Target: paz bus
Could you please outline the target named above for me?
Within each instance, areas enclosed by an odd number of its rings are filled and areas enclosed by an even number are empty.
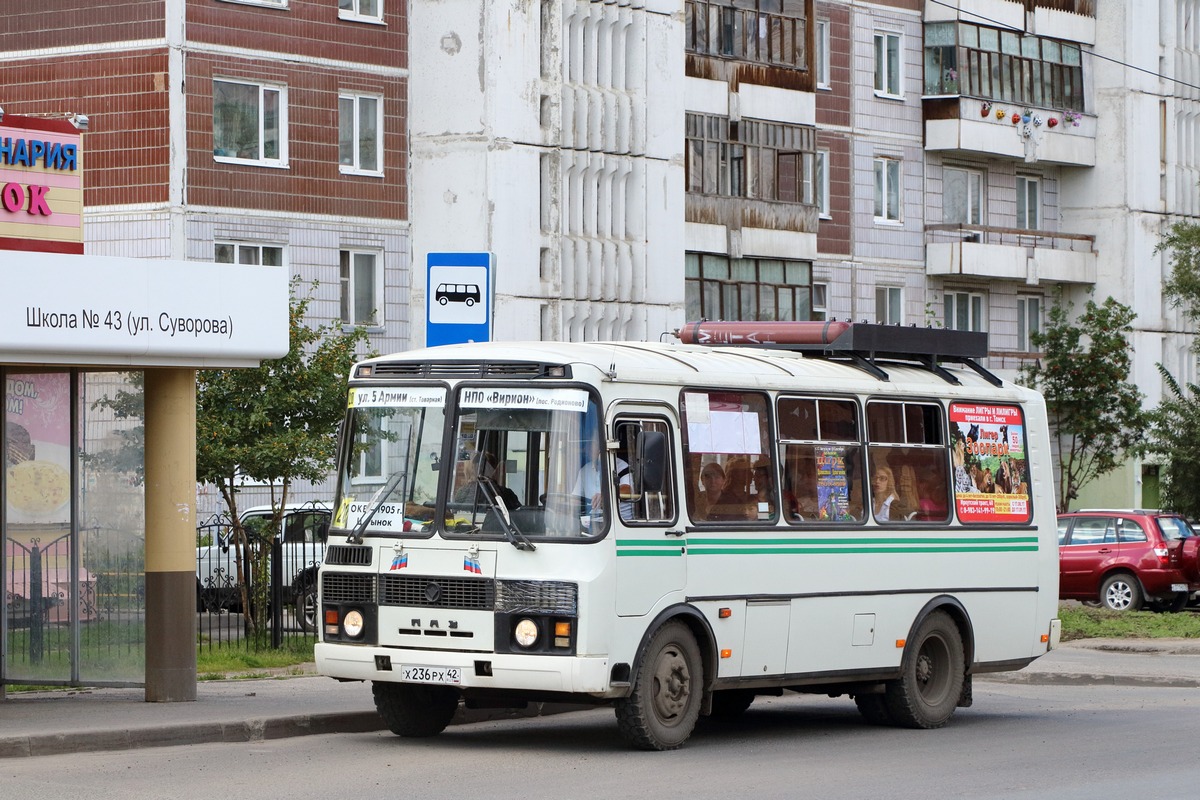
[[[368,359],[353,366],[329,545],[319,575],[320,640],[315,650],[318,672],[337,679],[371,682],[376,707],[390,730],[401,736],[436,736],[460,707],[515,707],[544,700],[613,706],[621,735],[636,748],[668,751],[685,743],[700,716],[735,719],[759,696],[796,692],[851,697],[867,723],[917,728],[939,728],[972,699],[973,675],[1022,668],[1058,644],[1058,551],[1046,410],[1039,394],[999,379],[977,361],[988,353],[985,333],[837,322],[689,323],[670,342],[480,343],[444,346]]]

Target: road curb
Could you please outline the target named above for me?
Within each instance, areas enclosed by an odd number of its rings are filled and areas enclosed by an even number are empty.
[[[1163,677],[1082,673],[1058,672],[1054,673],[997,673],[975,676],[976,680],[998,683],[1008,683],[1032,685],[1087,685],[1139,687],[1152,688],[1191,688],[1200,687],[1200,679],[1167,676]]]

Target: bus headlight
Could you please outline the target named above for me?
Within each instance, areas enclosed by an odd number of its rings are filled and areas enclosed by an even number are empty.
[[[343,631],[348,638],[357,638],[362,634],[364,627],[364,622],[362,614],[357,610],[351,610],[345,614],[342,624]]]
[[[527,648],[532,647],[537,641],[539,632],[537,624],[532,620],[528,618],[523,618],[516,623],[514,630],[514,636],[518,645]]]

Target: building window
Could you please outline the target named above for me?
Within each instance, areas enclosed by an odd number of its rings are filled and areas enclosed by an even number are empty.
[[[959,21],[925,24],[924,91],[926,95],[963,95],[1021,105],[1082,111],[1084,107],[1081,49],[1077,44]]]
[[[731,58],[804,70],[808,70],[807,25],[804,3],[778,0],[739,0],[736,4],[726,0],[686,0],[685,5],[685,46],[686,52]]]
[[[972,292],[957,292],[949,291],[944,294],[945,327],[949,329],[972,331],[984,331],[986,318],[985,298],[983,294]]]
[[[877,95],[896,97],[901,97],[901,37],[898,33],[876,32],[874,36],[874,58],[875,78],[874,88]]]
[[[904,323],[902,288],[889,286],[876,286],[876,322],[880,324],[895,325]]]
[[[1042,309],[1043,301],[1040,296],[1018,296],[1017,303],[1018,350],[1024,352],[1036,352],[1037,349],[1032,340],[1034,335],[1040,333],[1041,329]]]
[[[288,0],[219,0],[222,2],[250,5],[274,7],[277,8],[287,8],[289,3]]]
[[[685,293],[687,318],[759,321],[791,321],[811,319],[811,266],[809,262],[746,258],[732,259],[722,255],[687,253],[685,259]]]
[[[276,245],[265,245],[229,242],[216,242],[214,249],[214,261],[218,263],[241,264],[271,266],[283,266],[283,247]]]
[[[381,300],[382,296],[381,273],[378,253],[342,250],[340,254],[341,320],[344,324],[353,325],[382,326]]]
[[[339,18],[349,20],[381,22],[383,14],[383,0],[338,0]]]
[[[901,194],[900,189],[900,169],[901,163],[898,159],[878,158],[874,162],[874,215],[876,222],[899,222],[901,218],[900,209]]]
[[[944,168],[943,173],[943,222],[976,225],[982,224],[983,214],[983,174],[977,171],[953,168]]]
[[[828,286],[824,283],[812,283],[812,304],[811,319],[817,321],[824,321],[828,319]]]
[[[220,161],[252,163],[275,166],[285,166],[287,162],[286,141],[286,87],[221,80],[213,80],[213,119],[214,157]]]
[[[815,80],[817,88],[824,89],[830,89],[829,24],[828,20],[817,20],[815,24],[815,49],[814,58]]]
[[[830,218],[829,177],[829,151],[823,150],[817,152],[815,156],[815,172],[816,204],[821,218]]]
[[[339,152],[340,170],[344,173],[365,173],[382,176],[383,101],[379,97],[359,95],[339,95]]]
[[[1040,204],[1039,179],[1032,177],[1018,175],[1016,179],[1017,207],[1017,216],[1016,227],[1029,230],[1040,230]]]
[[[686,172],[687,190],[694,193],[796,203],[813,204],[813,161],[815,154],[815,127],[748,120],[733,123],[726,117],[689,113],[686,117]]]

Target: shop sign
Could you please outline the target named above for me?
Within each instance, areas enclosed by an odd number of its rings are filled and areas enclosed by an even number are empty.
[[[83,166],[81,133],[66,120],[21,117],[5,114],[0,122],[0,249],[70,253],[83,253],[82,219],[83,215]]]

